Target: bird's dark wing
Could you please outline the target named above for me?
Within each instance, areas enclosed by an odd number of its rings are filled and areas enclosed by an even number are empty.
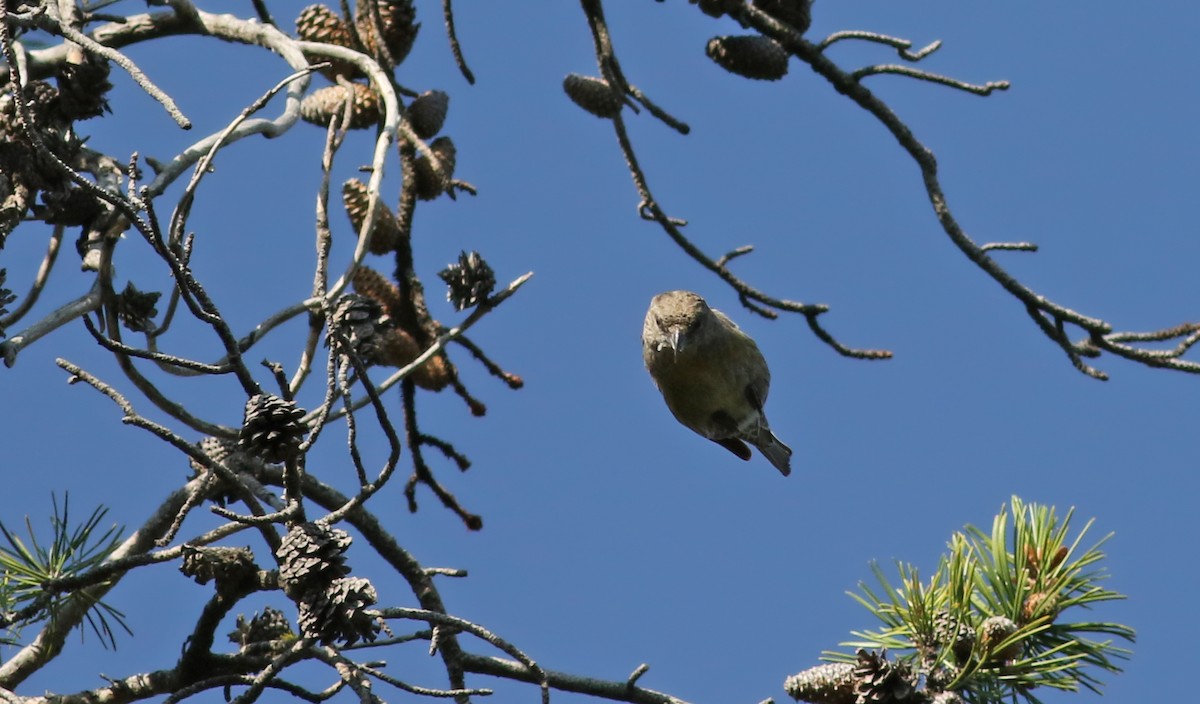
[[[712,440],[728,450],[744,461],[749,461],[751,458],[751,450],[744,442],[737,438],[731,437]]]
[[[710,439],[728,450],[743,460],[750,460],[751,452],[748,446],[738,436],[738,429],[737,424],[729,414],[721,409],[711,414],[711,421],[712,429],[718,431],[709,435]],[[717,434],[721,437],[711,437]]]
[[[769,377],[757,379],[748,384],[745,390],[746,397],[751,406],[761,413],[763,410],[769,387]]]

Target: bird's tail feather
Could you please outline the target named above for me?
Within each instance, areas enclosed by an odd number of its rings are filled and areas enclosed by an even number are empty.
[[[790,458],[792,454],[792,449],[779,440],[769,429],[763,428],[755,445],[759,450],[783,476],[791,475]]]

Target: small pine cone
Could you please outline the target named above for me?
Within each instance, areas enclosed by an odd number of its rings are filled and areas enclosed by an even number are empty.
[[[82,63],[63,63],[59,69],[57,80],[61,113],[68,120],[84,120],[99,116],[111,111],[105,94],[114,87],[108,80],[110,65],[106,59],[94,57],[89,54]]]
[[[753,5],[780,21],[790,25],[799,33],[803,34],[809,27],[811,23],[811,10],[812,0],[753,0]]]
[[[1062,565],[1069,553],[1069,548],[1064,545],[1058,548],[1052,557],[1046,571],[1051,572],[1058,569]]]
[[[940,664],[932,667],[925,675],[925,689],[926,693],[943,691],[947,686],[953,682],[961,670]]]
[[[1021,620],[1024,625],[1044,617],[1049,617],[1047,623],[1052,623],[1058,615],[1058,600],[1056,594],[1047,592],[1033,592],[1027,596],[1022,606]]]
[[[381,255],[394,251],[401,238],[400,228],[395,216],[389,207],[381,201],[376,206],[377,215],[375,227],[369,247],[371,253]],[[344,182],[342,192],[343,204],[356,235],[360,232],[367,213],[369,198],[366,184],[355,177]]]
[[[456,160],[456,148],[451,139],[444,136],[436,139],[430,144],[430,149],[439,162],[439,166],[436,170],[427,158],[419,155],[414,162],[415,176],[415,193],[420,200],[432,200],[446,192],[451,186]]]
[[[856,700],[856,704],[897,704],[920,701],[921,697],[916,690],[917,679],[908,667],[901,663],[888,661],[886,649],[877,654],[860,648],[857,652],[857,665],[854,669]]]
[[[605,80],[601,78],[586,76],[570,72],[563,81],[563,88],[568,96],[574,103],[588,112],[600,118],[610,119],[619,114],[624,104],[621,95]]]
[[[256,613],[248,622],[242,614],[238,616],[235,630],[228,634],[229,640],[243,650],[252,645],[271,642],[294,636],[289,620],[281,611],[267,606],[261,614]]]
[[[772,39],[758,35],[715,37],[709,41],[706,50],[708,57],[728,71],[749,78],[759,80],[780,80],[788,71],[789,54],[784,48]]]
[[[965,700],[955,692],[951,691],[945,691],[934,695],[930,701],[930,704],[965,704]]]
[[[409,54],[421,25],[415,22],[416,13],[411,0],[376,0],[381,22],[383,42],[394,65],[399,66]],[[374,20],[374,16],[367,4],[366,0],[359,0],[356,6],[356,25],[360,36],[366,44],[370,53],[382,60],[382,53],[379,49],[379,29]]]
[[[295,20],[297,36],[303,40],[355,49],[355,41],[349,25],[344,19],[327,6],[318,4],[305,7]],[[322,69],[321,73],[331,80],[336,81],[338,74],[351,79],[361,77],[361,71],[352,63],[333,59],[315,54],[304,54],[311,63],[326,62],[332,63],[329,67]]]
[[[24,97],[34,121],[38,126],[43,127],[69,122],[62,113],[59,90],[45,81],[35,80],[27,83],[23,91]]]
[[[969,658],[975,642],[976,636],[975,630],[968,624],[961,622],[948,612],[943,610],[937,613],[934,620],[934,636],[937,641],[935,645],[939,648],[949,645],[956,662],[961,665],[965,663]]]
[[[352,353],[368,363],[376,363],[382,344],[381,333],[395,326],[386,315],[377,301],[366,296],[351,293],[342,295],[335,304],[330,321],[330,333],[327,343],[343,354]],[[332,334],[335,330],[340,333],[343,339]],[[348,343],[349,349],[341,348]]]
[[[217,463],[236,473],[247,473],[256,478],[264,467],[263,463],[248,456],[240,449],[236,441],[210,436],[202,439],[198,444],[199,450]],[[209,484],[205,489],[206,496],[222,507],[238,498],[233,488],[228,486],[223,478],[214,473],[209,475]],[[194,459],[190,459],[189,463],[194,473],[191,478],[198,478],[208,470]]]
[[[309,522],[293,526],[283,540],[276,553],[279,564],[279,581],[285,593],[292,599],[299,599],[308,592],[321,592],[333,581],[349,573],[349,569],[345,563],[344,554],[353,539],[344,531]]]
[[[401,368],[413,362],[424,350],[411,334],[397,326],[381,331],[379,348],[375,361],[382,366]],[[439,353],[434,355],[413,372],[410,378],[420,387],[432,391],[439,391],[447,386],[452,378],[449,366],[443,354]]]
[[[457,262],[449,265],[437,275],[448,285],[447,298],[458,311],[475,306],[485,301],[494,289],[496,282],[494,272],[478,252],[473,251],[469,253],[462,251]]]
[[[129,329],[135,332],[151,332],[157,329],[153,319],[157,312],[155,305],[161,296],[161,292],[143,292],[138,290],[132,282],[128,282],[122,293],[118,295],[116,312],[123,324]]]
[[[408,109],[408,117],[414,131],[420,139],[429,139],[435,136],[442,128],[448,111],[449,95],[441,90],[431,90],[423,93],[412,101]]]
[[[218,464],[222,464],[233,471],[244,471],[250,464],[250,460],[240,449],[236,441],[229,440],[208,435],[197,443],[201,452]],[[206,471],[205,467],[194,459],[189,459],[189,463],[194,472],[191,478],[196,478]]]
[[[54,198],[68,198],[67,190],[76,188],[51,157],[39,150],[35,150],[15,123],[16,115],[4,113],[0,117],[0,138],[9,130],[15,134],[6,141],[0,141],[0,176],[4,177],[8,185],[0,196],[7,198],[23,189],[29,189],[23,199],[26,207],[34,207],[33,198],[37,191],[59,191]],[[43,122],[37,122],[38,132],[47,150],[64,163],[71,165],[80,152],[83,142],[64,123],[53,123],[46,127]],[[11,101],[5,102],[0,94],[0,111],[13,105]]]
[[[250,398],[246,404],[243,424],[239,434],[239,445],[244,451],[269,463],[283,462],[296,457],[307,427],[300,421],[306,412],[291,402],[271,394],[259,394]]]
[[[378,272],[366,266],[359,266],[355,271],[351,279],[354,288],[357,292],[374,300],[381,305],[385,313],[394,319],[398,317],[402,304],[401,294],[398,287]]]
[[[10,135],[19,133],[20,128],[17,122],[16,106],[11,89],[11,82],[0,83],[0,138],[11,139]],[[4,172],[10,172],[14,169],[5,167]]]
[[[36,190],[24,177],[19,168],[10,166],[10,162],[21,163],[14,158],[13,148],[20,145],[0,142],[0,250],[4,246],[8,234],[12,232],[22,220],[36,199]],[[0,135],[4,134],[3,126],[0,124]],[[0,336],[4,333],[0,328]]]
[[[450,384],[456,373],[444,353],[442,352],[433,356],[412,374],[412,378],[417,386],[430,391],[440,391]],[[474,415],[483,415],[481,412]]]
[[[211,547],[183,545],[183,558],[180,570],[183,574],[192,578],[200,585],[215,580],[218,593],[229,594],[254,581],[259,569],[249,548]]]
[[[298,621],[302,632],[307,637],[317,638],[324,643],[339,641],[350,646],[359,640],[374,641],[382,627],[379,617],[368,612],[367,608],[377,603],[377,592],[367,579],[348,577],[334,580],[325,590],[305,595],[299,602]]]
[[[305,121],[324,127],[328,125],[331,119],[341,120],[347,96],[347,90],[341,85],[324,87],[311,93],[302,100],[299,113]],[[369,86],[361,83],[352,83],[353,98],[349,128],[354,129],[362,129],[374,126],[379,123],[382,115],[382,102],[377,92]]]
[[[79,154],[83,146],[83,141],[68,127],[53,128],[42,131],[41,136],[46,148],[63,163],[71,164]],[[60,191],[73,187],[69,179],[51,159],[40,151],[33,152],[32,164],[37,172],[37,181],[42,184],[43,190]]]
[[[39,214],[42,220],[48,224],[72,227],[88,225],[99,215],[104,212],[104,205],[97,197],[71,183],[65,190],[46,191],[41,194],[41,199],[46,206]]]
[[[374,358],[380,366],[397,367],[404,367],[413,361],[422,351],[421,347],[409,333],[402,329],[393,326],[385,330],[380,330],[377,340],[377,348]]]
[[[998,650],[999,646],[1018,631],[1018,625],[1006,616],[998,615],[989,617],[982,622],[978,630],[980,642],[989,661],[996,662],[1003,662],[1015,659],[1021,654],[1021,645],[1020,641],[1008,645],[1002,650]]]
[[[829,663],[813,667],[787,678],[784,684],[785,692],[795,700],[819,704],[855,704],[856,700],[855,688],[854,665],[847,663]]]

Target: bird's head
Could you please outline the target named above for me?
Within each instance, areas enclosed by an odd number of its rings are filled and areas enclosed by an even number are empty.
[[[704,299],[694,293],[686,291],[671,291],[656,296],[652,301],[647,316],[644,332],[645,342],[659,351],[669,348],[676,356],[683,351],[701,335],[708,319],[712,317],[711,312]]]

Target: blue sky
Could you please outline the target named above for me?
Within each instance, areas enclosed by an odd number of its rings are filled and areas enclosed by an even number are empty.
[[[1194,378],[1105,357],[1095,362],[1113,378],[1103,383],[1079,375],[1013,299],[962,256],[938,227],[914,165],[879,124],[799,63],[778,83],[749,82],[726,73],[703,56],[709,37],[742,32],[731,20],[712,20],[681,0],[607,3],[616,48],[627,78],[693,129],[683,138],[645,114],[625,118],[656,197],[693,241],[713,256],[750,243],[757,251],[734,264],[737,275],[774,296],[831,306],[822,321],[844,344],[893,350],[890,362],[844,359],[812,336],[800,316],[766,322],[740,307],[734,294],[636,215],[637,198],[608,124],[572,106],[559,87],[567,72],[596,73],[586,23],[576,3],[455,3],[459,36],[478,83],[469,87],[454,68],[434,2],[416,3],[425,27],[397,78],[406,86],[452,94],[447,128],[458,148],[457,176],[478,186],[480,195],[420,205],[413,247],[437,317],[448,324],[462,317],[442,301],[435,273],[466,248],[481,251],[503,282],[534,270],[534,280],[475,328],[471,337],[527,385],[512,392],[455,349],[463,381],[490,409],[477,419],[450,393],[421,397],[423,429],[455,443],[475,464],[465,475],[435,457],[434,469],[486,528],[471,534],[427,492],[415,516],[405,510],[401,479],[373,501],[393,532],[425,565],[466,568],[470,578],[441,583],[448,609],[511,640],[547,668],[621,680],[643,661],[652,667],[639,683],[695,702],[783,700],[782,681],[873,621],[844,593],[870,577],[869,561],[905,560],[931,571],[950,534],[968,523],[985,526],[1012,494],[1095,519],[1095,537],[1110,533],[1107,586],[1131,597],[1082,616],[1132,625],[1139,635],[1125,673],[1108,677],[1106,701],[1187,700],[1190,661],[1179,619],[1195,594],[1196,499]],[[1130,330],[1154,330],[1197,318],[1199,242],[1194,234],[1199,90],[1180,48],[1192,45],[1200,16],[1194,3],[1095,3],[823,2],[816,3],[810,40],[844,29],[865,29],[944,46],[920,67],[971,82],[1011,80],[1012,89],[983,98],[890,75],[866,79],[937,156],[950,206],[976,241],[1034,241],[1040,252],[996,254],[1012,275],[1061,304]],[[113,383],[142,411],[157,418],[78,323],[28,349],[0,378],[6,483],[0,517],[11,528],[29,514],[44,529],[52,492],[70,491],[76,516],[99,504],[132,530],[188,472],[186,459],[141,431],[121,425],[118,409],[87,387],[67,385],[53,358],[66,357]],[[313,212],[323,131],[302,123],[279,140],[247,139],[225,150],[202,187],[190,226],[197,234],[195,270],[240,332],[311,290]],[[746,464],[674,423],[641,365],[639,333],[651,296],[675,287],[698,291],[755,337],[773,369],[768,415],[777,434],[794,448],[793,475],[784,480],[760,456]],[[223,125],[288,71],[282,61],[259,50],[187,37],[127,51],[197,124],[186,134],[116,70],[112,117],[84,126],[94,148],[166,158]],[[115,653],[73,638],[65,655],[21,692],[74,691],[143,668],[170,667],[207,591],[165,566],[133,574],[109,596],[136,630]],[[171,381],[169,391],[210,420],[237,425],[245,397],[234,382]],[[169,275],[133,236],[118,248],[118,282],[163,291]],[[14,291],[24,292],[45,244],[36,228],[14,234],[0,256]],[[308,469],[339,487],[354,482],[341,428],[326,434]],[[43,314],[89,287],[69,246],[35,312]],[[380,573],[361,540],[349,552],[350,564],[375,580],[382,605],[413,605],[407,586]],[[437,667],[418,645],[386,654],[393,674],[437,687]],[[251,354],[295,366],[305,326],[296,321]],[[829,50],[843,68],[898,61],[891,50],[863,43]],[[370,159],[370,138],[359,134],[343,148],[333,181],[339,184]],[[166,343],[172,352],[212,360],[217,345],[193,326]],[[336,258],[346,261],[352,236],[343,214],[334,212]],[[478,679],[506,697],[535,697],[537,689]],[[367,457],[381,464],[387,449],[378,435],[366,441]],[[1097,695],[1045,693],[1045,702],[1096,701]],[[392,160],[384,190],[395,201],[399,169]],[[321,385],[313,379],[300,402],[316,405]],[[184,532],[201,532],[213,519],[195,516]],[[173,207],[178,189],[158,201],[160,215]],[[294,11],[272,6],[287,30]],[[249,2],[213,10],[248,14]],[[111,11],[143,11],[127,1]]]

